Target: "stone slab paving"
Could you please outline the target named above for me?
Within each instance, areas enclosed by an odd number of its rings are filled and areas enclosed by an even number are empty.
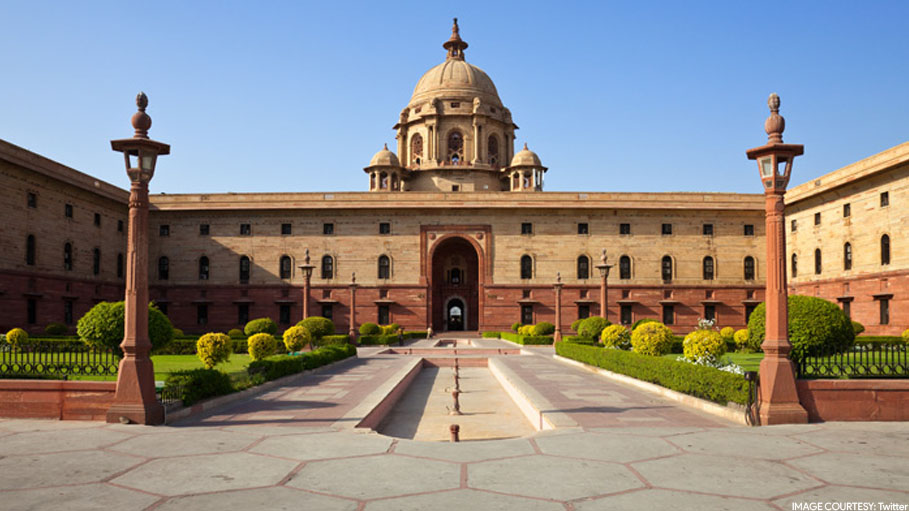
[[[521,438],[448,444],[412,441],[352,430],[338,422],[353,406],[399,367],[397,358],[378,355],[334,367],[331,371],[175,426],[149,427],[72,421],[0,420],[0,509],[230,510],[283,509],[370,511],[395,510],[543,510],[587,511],[612,509],[791,510],[794,503],[850,502],[909,504],[909,423],[841,423],[753,428],[730,425],[547,359],[544,348],[540,356],[509,356],[508,363],[560,410],[572,415],[580,427],[540,432]]]

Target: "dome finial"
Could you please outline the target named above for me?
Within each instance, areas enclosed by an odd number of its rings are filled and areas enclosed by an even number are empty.
[[[527,143],[525,141],[523,148],[525,150],[529,150],[528,147]]]
[[[135,131],[134,134],[134,138],[148,139],[148,131],[151,126],[151,118],[147,115],[145,111],[148,104],[148,100],[147,95],[143,92],[139,92],[136,97],[136,103],[138,111],[132,116],[131,121]]]
[[[448,51],[448,58],[464,59],[464,51],[468,46],[468,44],[460,38],[457,18],[453,18],[452,34],[449,40],[443,43],[443,47]]]
[[[765,131],[768,135],[768,143],[783,143],[782,134],[785,129],[785,121],[783,117],[779,115],[780,99],[779,95],[775,93],[771,93],[768,99],[768,103],[771,113],[765,122]]]

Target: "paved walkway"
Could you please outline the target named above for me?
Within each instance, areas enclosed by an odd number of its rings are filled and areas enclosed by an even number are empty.
[[[729,425],[541,356],[503,357],[509,368],[540,390],[544,397],[579,423],[581,427],[538,433],[525,438],[452,444],[421,442],[352,431],[341,420],[361,398],[405,364],[406,357],[368,356],[378,350],[365,349],[362,358],[337,365],[329,373],[310,375],[293,387],[275,389],[256,398],[176,426],[150,427],[82,422],[0,420],[0,508],[7,510],[41,509],[198,510],[300,509],[313,510],[534,510],[679,509],[792,510],[792,502],[860,502],[909,504],[909,425],[902,423],[830,423],[817,425],[752,428]]]

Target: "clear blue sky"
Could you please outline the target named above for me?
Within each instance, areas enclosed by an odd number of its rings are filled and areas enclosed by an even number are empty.
[[[153,138],[172,144],[172,155],[160,160],[152,192],[365,191],[368,184],[362,169],[384,142],[394,148],[394,125],[421,74],[445,58],[441,44],[450,34],[451,17],[459,18],[468,61],[488,72],[518,125],[517,144],[528,142],[549,168],[546,190],[760,192],[755,166],[746,160],[744,150],[765,143],[766,97],[779,92],[787,125],[784,141],[805,144],[805,155],[796,161],[792,184],[801,183],[909,139],[909,2],[519,2],[366,2],[362,3],[242,1],[230,2],[90,2],[5,1],[0,7],[0,138],[125,188],[123,161],[110,150],[109,139],[131,136],[129,121],[139,89],[149,94]]]

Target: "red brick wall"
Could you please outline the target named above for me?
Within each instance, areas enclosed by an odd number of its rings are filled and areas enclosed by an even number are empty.
[[[800,402],[808,412],[810,421],[909,421],[909,380],[901,380],[797,380],[797,386]]]
[[[112,404],[116,388],[116,382],[70,381],[54,380],[0,380],[0,417],[61,419],[66,420],[90,420],[105,421],[108,408]]]

